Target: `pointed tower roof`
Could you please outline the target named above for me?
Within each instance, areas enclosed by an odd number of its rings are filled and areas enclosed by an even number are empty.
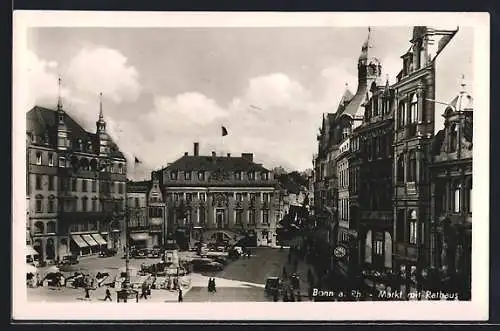
[[[58,111],[62,111],[63,109],[61,94],[61,77],[58,77],[58,92],[57,109]]]
[[[103,121],[104,120],[103,118],[103,114],[102,99],[102,93],[101,91],[99,95],[100,103],[99,119],[99,121]]]
[[[345,83],[345,90],[340,102],[342,103],[349,102],[352,98],[354,95],[349,89],[348,83]]]
[[[368,58],[368,54],[369,48],[372,48],[373,46],[371,43],[371,27],[368,27],[368,33],[367,38],[363,44],[362,46],[361,53],[359,57],[359,61],[365,60]]]

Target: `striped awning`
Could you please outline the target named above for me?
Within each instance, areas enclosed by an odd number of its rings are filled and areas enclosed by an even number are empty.
[[[72,238],[74,241],[80,248],[87,247],[89,246],[85,241],[80,235],[72,235]]]
[[[31,245],[27,245],[26,248],[26,255],[39,255],[39,254]]]
[[[88,246],[97,246],[99,245],[90,234],[83,234],[82,236],[85,241],[90,245]]]
[[[100,245],[107,245],[107,241],[100,235],[102,234],[96,233],[95,234],[91,234],[95,241]]]
[[[147,240],[149,236],[148,235],[147,233],[131,233],[130,236],[134,241],[140,241]]]

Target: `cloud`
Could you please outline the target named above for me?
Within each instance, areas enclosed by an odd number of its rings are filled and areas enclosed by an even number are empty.
[[[190,92],[177,95],[176,97],[162,96],[157,96],[154,101],[155,107],[154,111],[147,115],[152,123],[157,123],[158,119],[163,124],[173,123],[178,124],[179,122],[188,126],[193,125],[198,126],[213,122],[216,119],[228,116],[228,111],[222,108],[213,100],[200,93],[194,92]]]
[[[58,75],[52,71],[57,67],[57,62],[39,58],[35,53],[28,51],[26,54],[26,65],[23,65],[23,79],[27,84],[23,97],[23,108],[28,112],[34,105],[49,106],[53,107],[57,104],[58,90]],[[65,99],[70,97],[70,90],[63,86],[61,89],[61,96]]]
[[[128,59],[121,53],[113,49],[101,47],[95,48],[82,48],[71,60],[67,72],[68,77],[70,78],[75,88],[82,92],[97,95],[100,91],[116,103],[120,103],[128,101],[134,101],[138,98],[141,88],[138,80],[139,74],[136,68],[127,63]]]

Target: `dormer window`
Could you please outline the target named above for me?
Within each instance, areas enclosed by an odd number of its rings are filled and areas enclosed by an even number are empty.
[[[187,180],[191,180],[191,171],[185,171],[184,175],[184,179]]]
[[[87,151],[91,153],[92,151],[92,144],[89,140],[87,143]]]
[[[251,180],[255,180],[255,174],[252,170],[251,172],[248,172],[248,179]]]
[[[123,166],[120,162],[118,165],[118,173],[122,174],[123,172]]]
[[[198,180],[204,180],[205,178],[205,172],[203,171],[199,171],[198,174]]]
[[[237,180],[241,180],[241,176],[242,178],[241,173],[240,171],[236,171],[235,174],[235,179]]]
[[[36,152],[36,165],[41,165],[42,163],[42,153],[40,152]]]
[[[171,171],[170,175],[170,179],[172,180],[176,180],[177,178],[177,172],[175,171]]]
[[[78,139],[78,145],[79,151],[83,151],[83,144],[82,139]]]
[[[262,179],[264,180],[268,180],[269,178],[269,174],[266,170],[266,172],[263,172],[262,175]]]
[[[48,165],[51,167],[55,166],[54,165],[54,157],[53,153],[49,153],[48,156]]]

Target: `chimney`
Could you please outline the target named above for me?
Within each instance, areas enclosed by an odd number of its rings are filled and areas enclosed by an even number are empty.
[[[194,156],[199,156],[199,144],[198,142],[194,142]]]
[[[253,162],[253,153],[243,153],[242,152],[241,157],[249,162]]]
[[[188,156],[188,152],[186,152],[185,151],[184,156]]]
[[[227,153],[227,157],[231,157],[231,153]]]

